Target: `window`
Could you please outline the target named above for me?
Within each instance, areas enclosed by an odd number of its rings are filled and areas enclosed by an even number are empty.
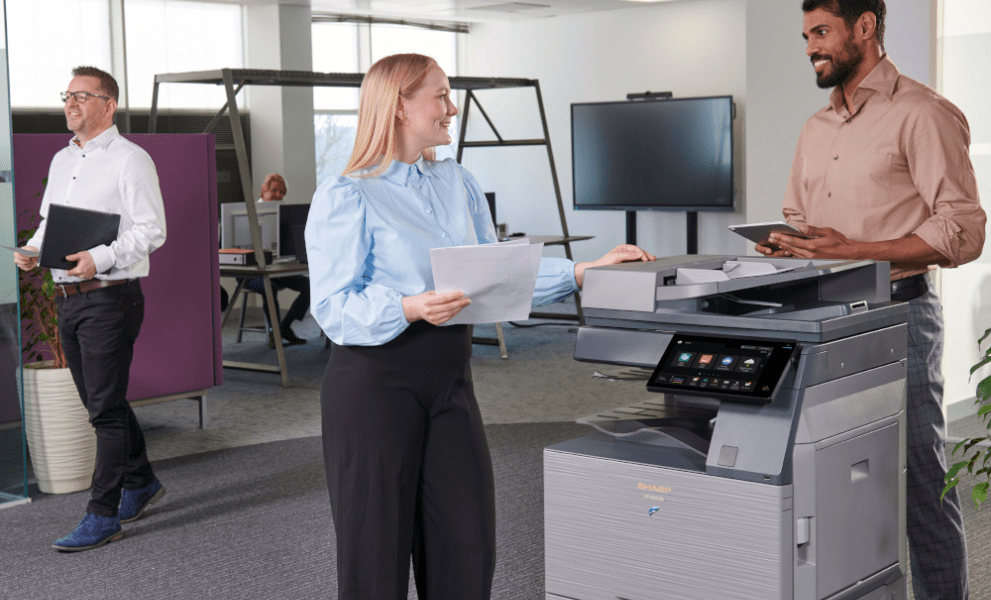
[[[371,56],[373,62],[390,54],[414,52],[433,57],[449,76],[457,75],[457,45],[455,33],[436,31],[416,27],[380,24],[327,23],[321,22],[312,24],[313,70],[320,72],[352,73],[367,71],[372,63],[364,64],[362,57]],[[356,132],[359,97],[358,89],[349,88],[318,88],[314,89],[314,117],[317,175],[318,185],[328,178],[341,175],[353,150]],[[437,148],[438,159],[455,158],[459,128],[456,116],[451,125],[453,144]],[[451,98],[457,105],[458,99],[456,90]],[[362,53],[361,40],[369,45]],[[358,35],[361,27],[365,35]]]
[[[112,68],[109,3],[105,0],[32,0],[7,2],[7,11],[11,106],[16,107],[47,108],[63,106],[59,96],[71,79],[71,70],[80,65],[94,66],[109,72]]]
[[[316,171],[318,185],[328,178],[336,177],[343,172],[350,158],[355,142],[357,123],[357,114],[315,114]]]
[[[357,25],[348,23],[314,23],[312,26],[313,70],[317,72],[332,73],[355,73],[363,71],[359,68],[358,51]],[[314,87],[314,110],[340,110],[357,111],[359,94],[356,88]]]
[[[125,38],[127,42],[127,73],[130,108],[147,108],[151,106],[154,75],[161,73],[214,70],[222,68],[242,68],[244,63],[243,23],[242,8],[238,5],[172,0],[125,0]],[[219,109],[227,100],[223,87],[198,84],[170,84],[159,87],[159,108],[200,108]],[[242,92],[238,96],[238,106],[243,108],[244,96]]]
[[[383,24],[381,25],[372,25],[370,37],[372,62],[393,54],[414,52],[434,58],[449,77],[457,74],[456,41],[456,33],[437,31],[416,27]]]

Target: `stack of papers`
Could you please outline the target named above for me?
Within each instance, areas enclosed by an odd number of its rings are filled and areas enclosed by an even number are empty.
[[[462,291],[472,302],[444,325],[491,323],[528,319],[543,247],[542,243],[530,244],[527,237],[499,243],[431,249],[430,254],[435,287],[438,293]]]
[[[812,266],[812,262],[796,261],[795,265],[785,268],[778,268],[773,263],[756,261],[725,261],[721,270],[711,269],[693,269],[681,268],[677,269],[676,285],[686,285],[728,281],[734,279],[777,274],[805,267]]]

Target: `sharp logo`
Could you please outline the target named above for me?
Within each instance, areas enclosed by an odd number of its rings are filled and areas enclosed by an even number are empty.
[[[668,487],[660,486],[655,485],[642,483],[638,483],[638,489],[644,491],[656,492],[663,493],[670,493],[672,488]]]
[[[650,507],[648,511],[648,516],[652,518],[653,514],[659,511],[659,507]]]

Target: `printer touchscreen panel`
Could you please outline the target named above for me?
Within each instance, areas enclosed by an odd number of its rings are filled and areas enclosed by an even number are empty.
[[[771,403],[796,346],[795,342],[764,340],[749,338],[717,338],[677,334],[671,340],[666,351],[648,381],[647,389],[655,392],[698,395],[746,403]]]

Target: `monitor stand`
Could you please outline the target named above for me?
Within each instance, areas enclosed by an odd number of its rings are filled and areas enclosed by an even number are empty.
[[[689,210],[686,214],[686,232],[687,250],[686,254],[691,255],[698,254],[698,212]],[[626,211],[626,244],[637,245],[637,234],[636,211]]]

